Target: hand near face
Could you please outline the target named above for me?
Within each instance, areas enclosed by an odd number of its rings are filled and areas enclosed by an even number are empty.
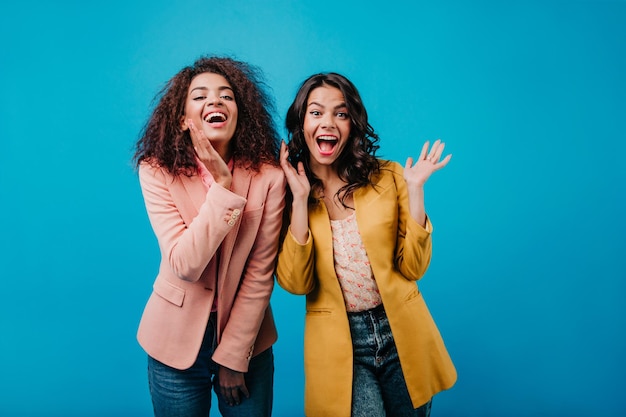
[[[291,210],[291,219],[290,228],[292,236],[301,244],[307,242],[309,234],[308,227],[308,198],[311,188],[302,162],[298,162],[297,170],[292,166],[288,159],[289,155],[287,145],[281,141],[280,156],[280,163],[293,196],[293,200]]]
[[[444,150],[445,144],[439,140],[435,140],[429,152],[429,143],[427,140],[424,144],[417,162],[414,165],[412,157],[407,158],[406,164],[404,170],[404,177],[409,189],[416,188],[422,188],[432,173],[446,166],[452,155],[448,155],[442,160],[440,160]]]
[[[304,167],[302,162],[298,162],[298,167],[297,171],[288,160],[289,154],[287,146],[283,140],[280,147],[280,163],[284,172],[295,201],[298,200],[307,202],[311,187],[305,172]]]
[[[211,143],[202,130],[197,129],[197,128],[190,119],[187,123],[194,148],[198,157],[212,175],[215,181],[225,188],[229,189],[232,181],[232,175],[227,164],[211,144]]]

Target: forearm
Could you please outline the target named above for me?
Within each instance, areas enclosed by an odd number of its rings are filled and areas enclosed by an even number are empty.
[[[408,194],[409,200],[409,211],[412,218],[419,224],[423,227],[427,226],[426,225],[426,219],[424,199],[424,190],[423,186],[409,186],[409,190]]]
[[[424,275],[430,263],[432,252],[432,241],[431,237],[432,227],[430,220],[426,217],[426,227],[423,227],[410,219],[406,223],[406,231],[404,235],[400,235],[397,244],[398,249],[395,262],[398,268],[405,278],[412,280],[418,280]]]
[[[235,210],[243,210],[246,199],[216,185],[206,194],[204,203],[195,217],[191,217],[190,211],[179,198],[175,198],[170,188],[173,178],[160,169],[142,165],[140,169],[140,181],[148,215],[153,229],[159,243],[163,258],[168,261],[172,270],[179,278],[189,281],[197,280],[216,251],[227,233],[234,227],[226,221]]]
[[[292,206],[290,224],[290,229],[291,233],[298,243],[303,244],[307,242],[309,234],[308,219],[308,208],[306,200],[297,200],[292,203]]]
[[[301,295],[307,294],[313,290],[315,286],[314,273],[314,261],[313,242],[310,235],[305,243],[299,244],[291,232],[288,232],[283,241],[281,250],[279,253],[276,271],[276,275],[277,281],[281,287],[292,294]]]
[[[209,190],[205,201],[197,215],[190,224],[186,225],[184,229],[178,231],[178,238],[164,240],[171,243],[168,249],[165,249],[171,268],[181,279],[192,281],[199,279],[207,264],[214,256],[224,238],[232,229],[236,223],[230,221],[235,210],[243,212],[246,201],[245,198],[236,195],[230,191],[215,185]]]

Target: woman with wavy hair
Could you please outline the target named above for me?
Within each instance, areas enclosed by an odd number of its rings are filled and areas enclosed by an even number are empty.
[[[220,412],[225,416],[271,416],[273,394],[273,345],[277,336],[269,303],[285,198],[285,177],[278,164],[278,138],[271,114],[273,103],[264,89],[259,70],[248,64],[224,57],[202,57],[170,79],[158,96],[158,102],[136,146],[135,159],[148,215],[159,245],[161,256],[160,267],[138,329],[138,341],[148,355],[148,380],[155,416],[208,416],[211,404],[211,388],[216,391]]]
[[[452,156],[442,157],[445,145],[438,140],[431,145],[425,142],[416,161],[409,157],[404,168],[397,163],[376,158],[379,138],[369,123],[367,113],[357,89],[346,77],[335,73],[315,74],[304,81],[287,113],[286,124],[290,140],[288,145],[281,143],[280,161],[290,188],[290,205],[276,268],[278,283],[289,292],[306,296],[305,361],[306,386],[305,409],[307,417],[326,416],[340,417],[357,416],[429,416],[432,396],[456,382],[456,371],[416,283],[424,274],[430,262],[432,226],[424,209],[424,184],[433,172],[444,167]]]

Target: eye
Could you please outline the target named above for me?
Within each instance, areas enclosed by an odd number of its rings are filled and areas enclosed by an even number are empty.
[[[310,114],[314,116],[320,116],[321,114],[321,112],[317,110],[314,110],[310,111]]]
[[[349,117],[348,113],[346,112],[338,112],[337,115],[338,118],[343,119],[348,119]]]
[[[234,99],[235,98],[230,95],[225,94],[225,95],[220,96],[221,99],[228,101],[233,101]]]
[[[207,96],[200,95],[198,96],[196,96],[191,99],[195,101],[200,101],[205,99],[206,97]]]

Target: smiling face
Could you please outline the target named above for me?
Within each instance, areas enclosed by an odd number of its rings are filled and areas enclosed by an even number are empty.
[[[351,122],[348,112],[345,99],[341,91],[337,88],[331,86],[323,85],[312,90],[309,95],[303,125],[304,137],[311,156],[311,166],[332,166],[337,160],[348,142],[351,128]]]
[[[221,154],[227,153],[228,145],[234,134],[237,126],[238,110],[233,90],[228,81],[221,75],[213,73],[201,73],[193,78],[189,86],[182,123],[183,131],[188,129],[187,120],[191,119],[194,125],[203,131],[215,149]]]

